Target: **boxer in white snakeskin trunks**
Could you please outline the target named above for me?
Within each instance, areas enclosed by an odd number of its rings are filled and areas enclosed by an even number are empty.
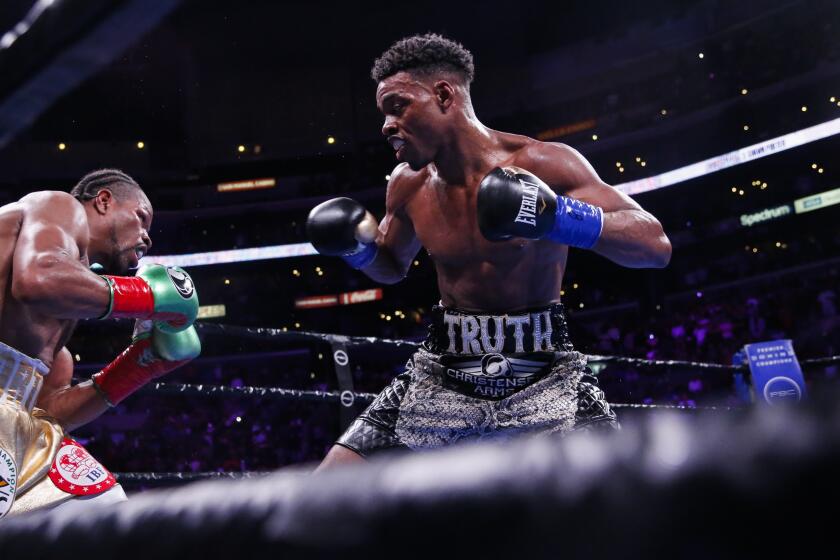
[[[591,250],[626,268],[663,267],[670,261],[671,245],[659,222],[630,198],[603,182],[580,153],[565,145],[487,129],[476,117],[469,94],[474,71],[472,56],[462,45],[433,33],[405,38],[391,46],[375,63],[371,75],[377,83],[376,104],[386,118],[382,131],[400,162],[391,174],[387,189],[385,215],[380,223],[359,203],[346,197],[328,200],[312,210],[306,226],[311,242],[323,254],[340,256],[374,280],[391,284],[403,279],[421,246],[427,250],[436,267],[442,306],[435,309],[429,337],[407,366],[338,440],[321,467],[359,460],[385,448],[435,448],[458,441],[503,436],[524,432],[566,432],[584,426],[617,426],[616,418],[586,367],[584,357],[572,349],[559,299],[570,246]]]

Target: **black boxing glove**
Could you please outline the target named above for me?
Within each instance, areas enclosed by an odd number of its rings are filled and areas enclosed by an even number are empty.
[[[600,236],[603,224],[603,213],[601,208],[572,198],[557,195],[541,180],[523,169],[512,167],[493,169],[480,183],[477,198],[477,208],[479,229],[484,237],[492,241],[499,241],[517,237],[532,239],[550,239],[555,242],[588,249],[594,246]]]
[[[375,220],[360,203],[350,198],[340,197],[323,202],[311,210],[307,219],[306,228],[308,238],[317,251],[322,254],[332,256],[340,256],[354,268],[360,269],[370,264],[376,258],[377,248],[375,241],[377,224]]]

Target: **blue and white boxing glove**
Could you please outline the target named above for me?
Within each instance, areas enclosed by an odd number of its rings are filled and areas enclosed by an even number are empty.
[[[483,236],[492,241],[506,240],[515,237],[530,239],[548,239],[566,245],[588,249],[594,246],[601,234],[603,223],[603,212],[601,208],[572,198],[556,195],[542,180],[522,169],[513,167],[501,168],[496,167],[480,183],[477,198],[478,225]]]
[[[343,196],[323,202],[311,210],[307,220],[306,229],[309,240],[319,253],[332,256],[340,256],[352,267],[358,269],[366,268],[376,257],[377,251],[376,236],[377,224],[372,215],[357,201]]]

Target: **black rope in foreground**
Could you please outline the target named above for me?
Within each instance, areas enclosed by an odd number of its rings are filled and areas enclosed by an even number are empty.
[[[836,547],[834,518],[824,515],[790,515],[786,520],[784,538],[778,537],[780,512],[811,512],[816,503],[837,503],[836,473],[840,467],[840,414],[834,393],[820,406],[754,409],[747,414],[689,420],[675,415],[650,415],[618,432],[518,439],[510,442],[454,446],[431,453],[397,453],[372,461],[307,476],[283,471],[246,480],[209,480],[174,489],[140,493],[121,505],[37,512],[0,521],[0,546],[5,558],[67,559],[67,555],[128,560],[201,558],[207,560],[250,557],[325,558],[384,557],[398,551],[410,557],[439,556],[557,558],[733,558],[778,556],[780,549],[797,557],[823,556]]]

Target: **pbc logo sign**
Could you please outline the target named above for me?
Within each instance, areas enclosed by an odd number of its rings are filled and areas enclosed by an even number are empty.
[[[779,404],[791,402],[797,402],[801,400],[802,395],[799,386],[791,378],[782,376],[777,376],[768,381],[764,388],[764,396],[766,401],[771,404]]]

